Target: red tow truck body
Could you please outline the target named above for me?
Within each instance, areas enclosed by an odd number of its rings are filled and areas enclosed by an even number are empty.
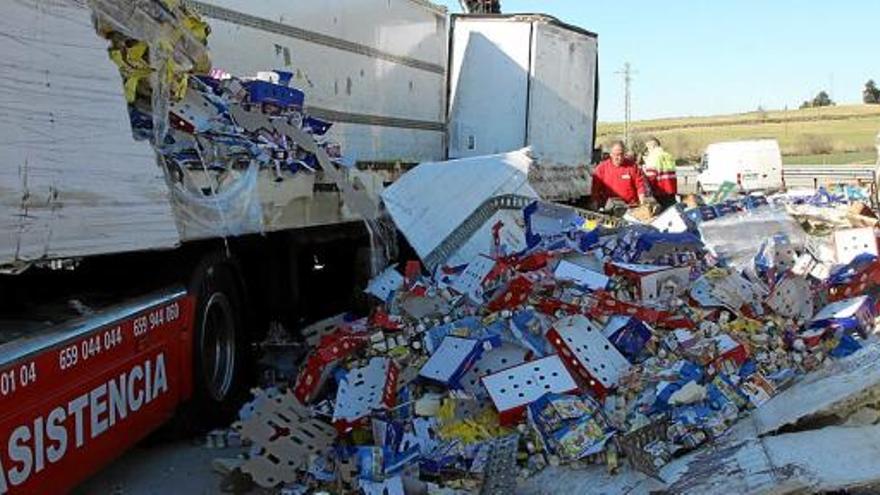
[[[177,407],[192,391],[192,350],[193,298],[181,289],[171,289],[116,305],[87,316],[49,327],[0,345],[0,493],[59,493],[81,482],[173,416]]]

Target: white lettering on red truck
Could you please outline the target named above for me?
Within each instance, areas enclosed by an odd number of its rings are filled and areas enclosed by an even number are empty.
[[[52,409],[47,415],[35,418],[32,423],[23,424],[13,429],[5,444],[0,443],[0,449],[6,448],[6,458],[10,464],[4,466],[0,456],[0,494],[8,492],[10,486],[17,486],[26,482],[31,476],[44,470],[47,464],[59,462],[71,449],[80,448],[91,439],[97,438],[117,423],[169,390],[164,353],[159,353],[152,359],[148,359],[114,378],[71,400]]]

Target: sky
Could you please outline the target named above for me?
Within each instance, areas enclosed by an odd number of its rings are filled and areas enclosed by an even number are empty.
[[[623,78],[615,73],[628,61],[635,72],[632,84],[632,118],[636,120],[667,117],[709,115],[755,111],[759,106],[765,109],[795,108],[825,89],[837,103],[860,103],[863,84],[872,78],[880,82],[880,75],[875,38],[880,17],[880,2],[873,0],[836,0],[832,2],[810,2],[791,0],[616,0],[501,0],[502,13],[533,12],[548,14],[598,34],[600,84],[599,121],[622,121],[624,114]],[[449,8],[450,13],[460,12],[458,0],[433,0]]]

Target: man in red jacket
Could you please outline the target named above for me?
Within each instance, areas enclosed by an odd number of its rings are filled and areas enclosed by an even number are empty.
[[[633,161],[625,158],[625,144],[619,140],[612,145],[610,157],[597,165],[592,174],[591,198],[595,208],[603,208],[609,199],[618,198],[630,206],[636,206],[644,202],[648,195],[645,179],[639,166]]]

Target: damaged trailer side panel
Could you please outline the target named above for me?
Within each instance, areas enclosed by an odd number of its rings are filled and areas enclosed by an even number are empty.
[[[0,263],[45,258],[73,257],[115,252],[173,247],[180,241],[162,171],[157,165],[155,153],[148,142],[133,141],[118,71],[107,55],[107,43],[95,33],[89,8],[75,1],[48,2],[28,1],[6,3],[0,11],[0,50],[4,55],[3,67],[4,79],[0,100],[3,116],[0,120],[0,232]]]
[[[257,2],[234,0],[202,0],[190,2],[212,26],[209,47],[216,67],[233,74],[250,74],[269,69],[290,70],[294,75],[293,84],[308,93],[307,105],[309,114],[334,122],[333,133],[347,155],[359,162],[390,162],[415,163],[445,158],[445,122],[447,30],[445,9],[426,1],[408,0],[399,2],[336,0],[329,2],[313,2],[298,0],[272,0]]]
[[[356,180],[366,193],[377,195],[387,177],[354,169],[332,174],[324,162],[316,173],[298,173],[281,180],[267,167],[240,169],[230,176],[237,184],[219,194],[203,184],[195,184],[205,195],[184,192],[162,168],[161,159],[143,138],[133,137],[125,100],[131,91],[112,60],[112,46],[96,32],[91,4],[68,0],[49,2],[27,0],[3,6],[0,47],[9,55],[5,64],[10,76],[0,98],[8,116],[0,124],[4,140],[0,147],[0,206],[0,228],[11,234],[0,239],[0,264],[172,248],[191,240],[350,223],[369,216],[349,198],[339,180]],[[300,1],[271,4],[216,0],[185,3],[202,11],[212,31],[207,44],[216,69],[242,77],[277,68],[293,74],[291,85],[309,94],[305,104],[308,115],[335,124],[319,140],[340,145],[345,161],[412,163],[445,157],[445,105],[446,29],[445,10],[428,2],[408,1],[389,6],[382,2],[339,2],[335,10]],[[180,105],[202,104],[189,93]],[[134,67],[145,71],[143,80],[151,79],[153,67]]]

